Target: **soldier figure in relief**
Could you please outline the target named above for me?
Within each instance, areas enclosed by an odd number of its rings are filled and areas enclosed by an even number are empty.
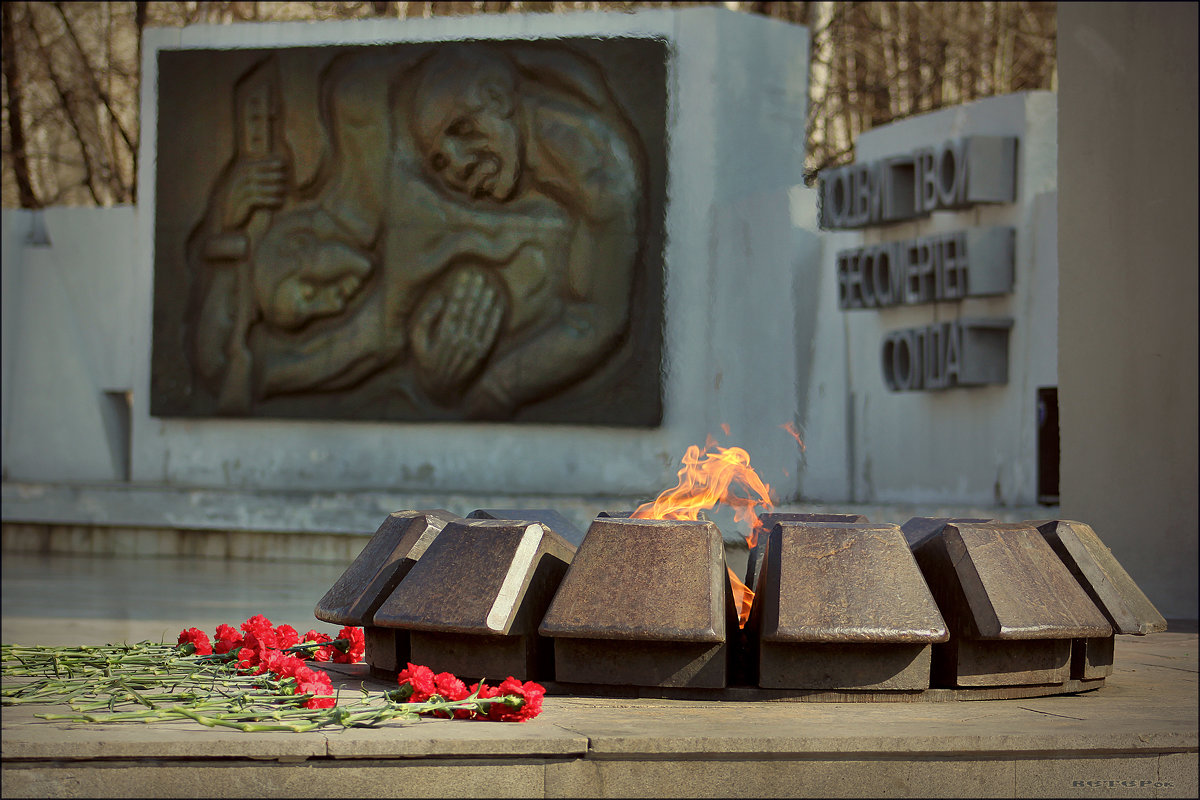
[[[444,45],[418,52],[353,54],[336,59],[324,78],[326,162],[319,185],[288,193],[285,160],[270,152],[260,158],[258,172],[232,168],[216,191],[197,246],[216,253],[199,295],[200,320],[192,349],[200,374],[230,396],[230,351],[252,353],[252,368],[237,379],[242,396],[260,400],[288,393],[345,389],[398,364],[407,382],[402,388],[415,405],[428,404],[475,418],[504,419],[524,405],[551,395],[590,374],[615,350],[628,329],[632,287],[642,232],[644,161],[640,143],[595,66],[562,48],[501,49],[476,44]],[[233,260],[249,264],[250,289],[217,268],[228,228],[217,221],[262,208],[272,212]],[[234,308],[242,308],[245,325],[234,324]]]

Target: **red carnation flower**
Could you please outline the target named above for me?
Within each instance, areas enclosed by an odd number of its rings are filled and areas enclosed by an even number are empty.
[[[334,707],[337,699],[333,697],[333,690],[331,680],[326,672],[318,670],[314,670],[306,666],[301,666],[296,670],[295,677],[297,684],[296,694],[310,694],[315,695],[305,703],[306,708],[314,709]]]
[[[296,680],[301,693],[309,693],[305,687],[315,690],[323,690],[326,688],[332,689],[332,685],[331,680],[326,672],[319,670],[315,670],[305,665],[297,668],[293,676]]]
[[[258,651],[252,647],[244,646],[238,650],[237,656],[238,668],[241,672],[253,674],[260,674],[266,671],[266,667],[262,665]]]
[[[285,677],[279,673],[284,668],[280,659],[285,655],[277,650],[270,650],[260,656],[260,665],[267,671],[272,673],[281,679]]]
[[[306,666],[304,660],[294,655],[275,650],[271,650],[261,658],[262,664],[280,680],[284,680],[295,676],[298,670]]]
[[[274,627],[269,619],[259,613],[246,620],[240,627],[244,634],[253,633],[259,641],[265,644],[269,647],[274,647],[277,639]]]
[[[481,682],[472,685],[469,692],[473,693],[478,692],[478,697],[482,699],[490,699],[498,696],[498,691],[495,687],[490,687]]]
[[[223,639],[218,641],[214,646],[214,653],[219,654],[224,654],[241,647],[243,641],[239,638],[235,640],[227,640]]]
[[[356,663],[362,660],[365,650],[364,632],[362,628],[350,626],[346,626],[340,630],[337,638],[349,641],[348,650],[344,653],[335,647],[332,660],[336,663],[345,663],[349,664]]]
[[[467,697],[469,692],[464,682],[449,672],[442,672],[434,676],[435,687],[436,689],[435,693],[448,700],[454,701],[461,700]]]
[[[239,669],[254,674],[261,674],[269,668],[262,662],[265,656],[274,651],[273,645],[274,641],[274,633],[272,629],[265,634],[270,638],[264,641],[259,636],[252,632],[246,632],[241,649],[238,652]]]
[[[486,683],[480,682],[469,686],[469,694],[477,694],[478,699],[490,699],[497,696],[497,689],[489,686]],[[462,717],[473,719],[488,719],[487,711],[480,712],[474,711],[468,711],[464,713],[461,710],[455,714],[457,718],[461,713]]]
[[[209,639],[206,633],[197,628],[193,627],[181,631],[178,638],[177,644],[181,646],[189,643],[193,645],[195,654],[200,655],[209,655],[213,653],[213,649]]]
[[[523,683],[515,678],[510,676],[497,687],[496,696],[518,697],[523,701],[519,707],[515,709],[505,703],[492,703],[488,713],[488,718],[493,720],[519,722],[531,719],[540,713],[545,692],[544,687],[532,681]]]
[[[242,625],[244,645],[253,647],[261,653],[269,649],[278,649],[278,639],[274,627],[259,614],[250,621]],[[263,620],[266,624],[249,624],[255,620]]]
[[[223,654],[242,646],[243,642],[242,638],[237,630],[228,625],[222,624],[217,627],[216,635],[217,641],[214,647],[214,652],[218,654]]]
[[[451,673],[443,672],[435,675],[429,667],[417,665],[410,662],[398,675],[398,682],[401,687],[409,687],[408,703],[422,703],[435,695],[452,702],[466,699],[472,695],[484,700],[494,699],[498,702],[491,703],[487,712],[481,713],[465,709],[455,709],[454,718],[482,718],[494,720],[519,722],[531,719],[541,712],[545,688],[531,681],[524,683],[510,676],[497,687],[491,687],[482,681],[473,685],[468,689],[463,682]],[[439,717],[448,718],[450,712],[438,710],[430,712]]]
[[[293,646],[299,643],[299,636],[294,628],[285,624],[281,624],[274,629],[278,649],[285,649]]]
[[[305,707],[309,709],[313,709],[330,708],[336,706],[336,698],[329,696],[314,696],[305,702]]]
[[[435,693],[448,701],[459,701],[468,697],[469,692],[464,682],[449,672],[442,672],[434,676]],[[454,718],[470,718],[474,713],[466,709],[458,709],[454,711]],[[445,711],[436,711],[435,715],[444,718],[450,718],[450,713]]]
[[[400,686],[408,685],[412,687],[412,693],[407,702],[423,702],[437,692],[436,681],[434,674],[430,668],[423,666],[408,663],[407,668],[398,673],[398,682]]]
[[[282,668],[281,675],[287,677],[294,677],[299,670],[306,667],[305,659],[287,653],[282,660]]]

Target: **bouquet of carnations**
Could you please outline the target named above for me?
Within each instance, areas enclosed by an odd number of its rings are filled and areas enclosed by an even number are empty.
[[[210,727],[221,726],[247,731],[309,731],[328,726],[374,726],[393,719],[413,719],[424,714],[448,718],[523,721],[540,714],[545,688],[510,677],[494,688],[481,681],[468,688],[462,680],[447,672],[435,674],[427,667],[410,663],[398,676],[399,688],[373,695],[364,688],[355,700],[343,703],[327,672],[309,665],[324,662],[352,664],[363,660],[364,630],[347,625],[335,637],[312,630],[300,636],[289,624],[275,626],[263,615],[254,615],[239,626],[219,625],[213,639],[197,627],[182,630],[175,645],[150,643],[71,647],[0,646],[4,684],[0,697],[5,706],[26,703],[67,704],[72,712],[39,714],[42,719],[90,722],[149,722],[190,719]]]

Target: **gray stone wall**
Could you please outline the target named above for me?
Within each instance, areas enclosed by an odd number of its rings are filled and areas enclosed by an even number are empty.
[[[524,15],[310,24],[292,23],[156,29],[146,33],[141,164],[156,164],[159,136],[158,55],[221,49],[290,52],[289,48],[477,40],[536,43],[567,38],[633,38],[663,44],[669,56],[665,76],[666,165],[663,219],[661,320],[661,394],[661,423],[629,428],[600,426],[594,417],[517,426],[506,421],[387,422],[375,420],[181,418],[152,407],[152,330],[169,337],[178,317],[154,320],[154,269],[186,254],[155,250],[159,225],[175,226],[177,245],[196,224],[206,195],[200,190],[191,213],[156,219],[185,186],[143,170],[138,211],[95,210],[83,240],[56,210],[42,215],[55,253],[92,247],[100,267],[84,259],[59,259],[65,279],[83,283],[108,275],[98,299],[114,295],[120,302],[92,304],[85,290],[80,300],[97,316],[119,307],[122,313],[63,342],[64,325],[34,316],[40,334],[5,338],[5,373],[37,369],[48,374],[42,382],[16,379],[6,390],[16,401],[6,416],[5,476],[17,480],[130,480],[141,485],[291,491],[391,490],[415,493],[460,492],[484,496],[617,495],[650,498],[672,484],[683,451],[712,434],[726,445],[742,445],[782,500],[795,497],[802,456],[797,444],[780,426],[797,423],[797,394],[805,387],[792,352],[797,334],[817,310],[818,299],[796,284],[813,252],[790,215],[789,194],[802,180],[807,81],[807,30],[797,26],[711,7],[618,14]],[[109,340],[112,327],[128,371],[123,382],[94,381],[86,349]],[[122,465],[101,469],[115,440],[101,420],[105,401],[124,414]],[[25,281],[39,250],[14,244],[17,258],[5,261],[5,280]],[[166,274],[157,291],[187,296],[189,288]],[[160,356],[160,374],[167,374],[183,356],[177,347]],[[203,135],[174,128],[196,147],[208,146]],[[65,321],[71,321],[70,306],[46,297]],[[81,448],[96,455],[89,462],[73,452]],[[88,435],[70,433],[85,424]]]
[[[1062,514],[1090,523],[1165,617],[1197,618],[1198,421],[1197,284],[1197,8],[1195,4],[1065,3],[1059,5],[1060,127],[1059,259],[1060,263],[1059,335]]]
[[[806,418],[807,464],[802,493],[814,498],[842,490],[845,498],[862,503],[964,503],[979,506],[1032,506],[1037,504],[1037,388],[1057,385],[1056,317],[1058,292],[1055,211],[1057,156],[1055,95],[1045,92],[1028,92],[987,99],[911,118],[874,129],[858,138],[856,163],[874,163],[971,137],[1015,137],[1015,194],[1007,201],[936,211],[919,218],[883,222],[858,230],[833,230],[823,233],[820,318],[814,348],[824,365],[810,388]],[[1012,276],[998,291],[988,274],[989,292],[976,294],[981,275],[971,271],[966,296],[935,297],[910,303],[841,309],[838,254],[920,241],[935,241],[961,233],[967,238],[970,269],[985,268],[995,249],[979,237],[998,228],[1011,232],[1011,251],[1005,253]],[[889,349],[900,333],[933,331],[940,337],[951,323],[964,329],[982,323],[1002,323],[1006,350],[972,365],[965,330],[958,386],[940,386],[935,369],[899,388]],[[984,367],[995,370],[984,385],[967,386],[967,370]],[[834,471],[844,477],[842,487],[823,485],[823,477]],[[834,375],[845,377],[837,385],[824,383]]]

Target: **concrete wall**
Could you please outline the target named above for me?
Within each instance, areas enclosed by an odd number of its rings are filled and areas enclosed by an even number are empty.
[[[491,20],[485,35],[499,37],[590,33],[660,36],[672,42],[668,248],[666,420],[654,431],[496,425],[439,425],[159,419],[148,415],[154,181],[145,174],[139,214],[130,209],[45,212],[52,248],[25,247],[6,234],[5,281],[25,285],[51,251],[64,280],[98,285],[91,314],[119,313],[93,325],[60,297],[31,298],[5,291],[15,304],[51,303],[49,312],[6,317],[5,325],[41,325],[5,339],[5,473],[7,480],[54,482],[121,480],[186,492],[216,489],[241,492],[377,492],[427,498],[526,496],[650,496],[671,483],[683,449],[710,434],[748,448],[755,465],[784,502],[893,504],[911,509],[985,507],[1010,510],[1035,504],[1035,388],[1055,385],[1055,98],[1045,93],[1013,95],[918,117],[870,132],[858,143],[863,160],[962,135],[987,132],[1021,137],[1018,201],[860,233],[819,233],[815,192],[800,185],[807,39],[803,29],[718,9],[624,15],[508,16]],[[834,255],[850,244],[988,224],[1017,227],[1016,292],[1004,297],[876,311],[839,311]],[[1013,316],[1008,386],[894,394],[883,386],[878,355],[886,330],[958,315]],[[204,27],[150,32],[146,68],[153,78],[154,53],[164,48],[407,39],[433,40],[484,34],[475,22],[440,18],[402,22]],[[88,348],[121,354],[123,380],[87,378]],[[8,373],[35,366],[77,386],[43,392],[44,382],[20,380],[14,395]],[[133,392],[125,433],[103,419]],[[155,119],[145,114],[143,163],[154,163]],[[58,317],[86,322],[73,339],[62,339]],[[795,422],[806,445],[802,450],[779,426]],[[6,225],[30,225],[33,216],[6,211]],[[176,524],[186,525],[173,500],[166,502]],[[198,508],[192,522],[206,524],[210,514]],[[153,109],[153,79],[143,101]]]
[[[41,212],[5,210],[3,217],[3,473],[5,480],[54,481],[119,481],[128,477],[130,444],[129,396],[141,353],[135,344],[140,333],[139,313],[150,287],[137,281],[136,210],[130,206],[107,209],[52,208]]]
[[[803,258],[813,258],[815,238],[794,228],[788,194],[802,179],[807,88],[808,33],[798,26],[717,8],[620,14],[514,15],[312,24],[298,23],[192,27],[146,31],[140,163],[155,164],[157,52],[175,48],[285,47],[306,45],[580,36],[660,37],[669,44],[667,271],[663,425],[657,430],[486,424],[400,424],[156,418],[149,415],[155,171],[143,169],[137,210],[46,211],[52,248],[22,247],[5,231],[5,304],[10,280],[23,287],[18,304],[32,316],[5,322],[5,477],[23,481],[83,481],[129,479],[140,485],[275,490],[401,490],[416,493],[653,495],[674,483],[680,457],[689,444],[703,444],[707,434],[748,449],[758,470],[784,500],[795,497],[801,456],[798,446],[779,426],[796,420],[797,394],[806,387],[793,354],[798,322],[816,313],[817,297],[792,287]],[[119,408],[129,390],[128,433],[119,440],[101,435],[104,403]],[[91,374],[114,357],[93,358],[97,346],[123,357],[120,379]],[[39,286],[52,275],[78,288],[72,298]],[[5,212],[5,225],[28,225],[31,216]],[[48,258],[58,265],[49,271],[40,264]]]
[[[788,421],[795,406],[795,377],[790,357],[772,358],[772,349],[748,356],[746,341],[761,341],[782,329],[790,340],[796,309],[779,286],[790,283],[790,221],[779,201],[801,177],[808,32],[800,28],[715,8],[681,12],[510,16],[315,25],[283,24],[153,31],[146,39],[146,75],[153,76],[155,52],[164,48],[298,45],[487,38],[540,38],[567,35],[630,35],[664,37],[675,50],[670,69],[665,396],[664,425],[653,431],[554,426],[329,424],[239,420],[183,421],[150,418],[135,405],[133,479],[180,484],[334,489],[401,486],[414,491],[652,493],[672,483],[680,454],[725,422],[784,496],[794,493],[781,473],[795,470],[797,448],[775,425]],[[153,163],[154,114],[143,113],[142,163]],[[147,176],[138,194],[143,208],[153,207],[154,186]],[[147,80],[143,108],[154,109],[154,81]],[[141,241],[150,242],[151,219],[142,217]],[[140,375],[136,397],[148,388],[147,375]]]
[[[809,386],[806,428],[810,438],[806,454],[809,464],[823,463],[824,469],[805,477],[801,489],[807,498],[866,502],[1034,506],[1037,501],[1037,388],[1057,385],[1055,326],[1058,287],[1055,240],[1056,107],[1053,93],[1033,92],[1002,96],[918,116],[868,131],[857,140],[856,159],[859,163],[901,155],[957,137],[979,135],[1018,137],[1015,202],[977,206],[961,211],[938,211],[921,220],[825,234],[816,348],[824,365]],[[1011,294],[879,309],[839,310],[835,270],[838,250],[990,225],[1015,228],[1014,286]],[[887,332],[969,317],[1012,318],[1008,344],[1008,382],[1003,385],[927,391],[890,391],[883,380],[881,349]],[[844,498],[831,496],[840,485],[821,480],[831,474],[843,475]],[[840,438],[849,450],[844,455],[824,451],[838,446]]]
[[[1058,12],[1060,138],[1059,249],[1060,277],[1059,332],[1062,514],[1090,523],[1166,617],[1197,618],[1197,272],[1197,5],[1162,3],[1062,3]]]

